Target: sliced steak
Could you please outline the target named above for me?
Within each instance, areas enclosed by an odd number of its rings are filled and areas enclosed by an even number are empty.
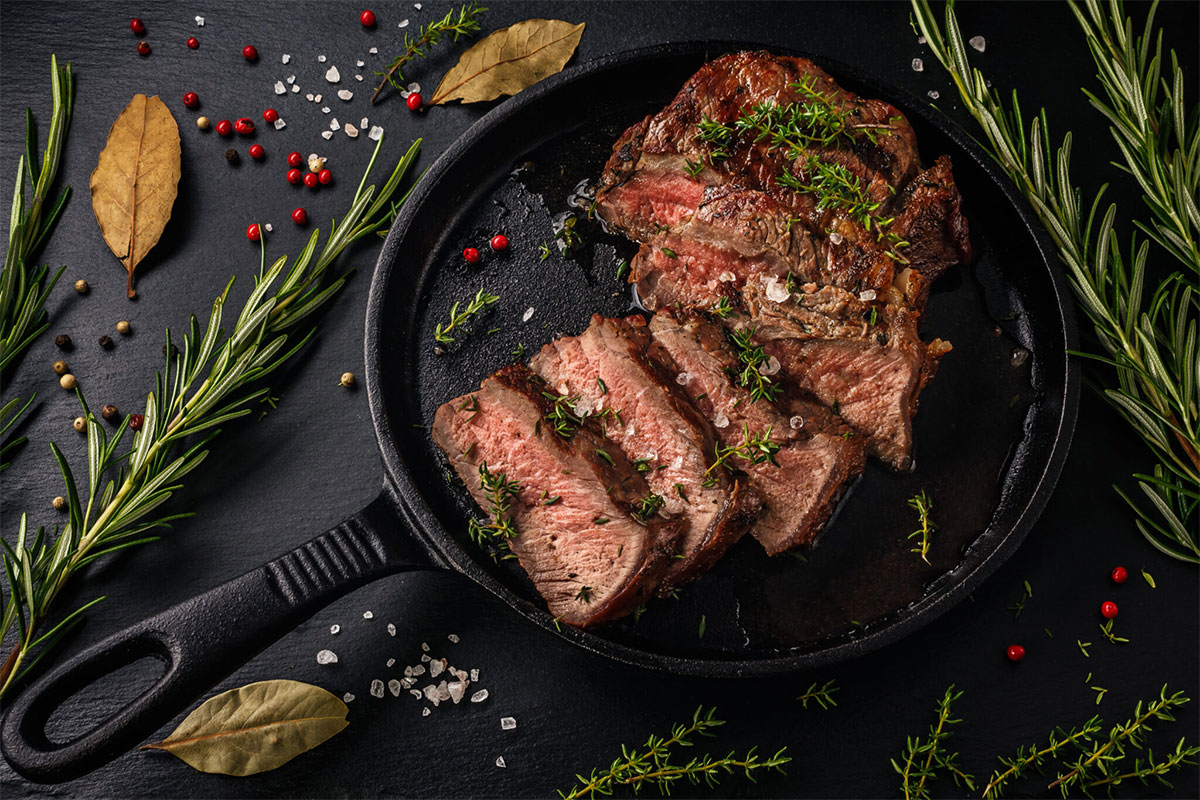
[[[748,391],[729,382],[729,371],[740,368],[736,356],[729,346],[723,329],[694,311],[657,313],[648,324],[655,340],[686,379],[681,385],[695,404],[713,423],[718,438],[724,447],[740,447],[748,430],[752,436],[769,432],[769,439],[780,446],[773,460],[755,464],[745,459],[735,460],[734,465],[748,474],[753,488],[764,498],[765,507],[751,533],[772,556],[796,546],[810,544],[823,528],[849,480],[861,472],[865,458],[862,439],[847,435],[849,428],[835,420],[828,410],[816,403],[800,401],[789,419],[767,400],[754,401]]]
[[[594,316],[588,329],[581,336],[561,338],[545,346],[531,361],[531,367],[546,380],[552,391],[574,405],[578,412],[600,419],[608,439],[630,459],[643,465],[647,482],[668,513],[680,515],[686,523],[677,558],[662,581],[665,591],[680,585],[707,569],[752,525],[761,500],[743,484],[727,480],[719,471],[709,472],[716,446],[711,428],[679,389],[674,375],[665,374],[658,363],[646,356],[650,338],[642,318],[611,319]]]
[[[584,425],[568,439],[557,434],[544,420],[553,412],[553,403],[546,398],[547,386],[522,365],[509,365],[482,382],[480,390],[442,405],[436,412],[432,435],[480,507],[494,514],[495,507],[482,479],[481,468],[519,485],[506,516],[518,534],[507,542],[555,617],[575,626],[590,626],[625,615],[651,595],[672,559],[682,528],[680,520],[637,516],[639,502],[651,491],[642,476],[618,453],[604,457],[598,454],[608,445],[598,433]]]
[[[970,261],[972,253],[967,223],[961,209],[962,199],[953,177],[950,159],[944,155],[938,158],[932,167],[919,173],[907,186],[897,202],[897,215],[889,230],[910,243],[902,252],[910,267],[922,277],[922,290],[911,299],[910,307],[923,310],[929,285],[949,267]]]

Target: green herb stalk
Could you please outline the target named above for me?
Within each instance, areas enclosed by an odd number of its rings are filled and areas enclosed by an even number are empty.
[[[457,42],[461,37],[472,35],[480,30],[480,19],[489,10],[476,2],[461,6],[458,12],[450,11],[442,18],[421,27],[415,36],[405,33],[402,52],[390,63],[386,72],[376,72],[382,79],[370,98],[370,103],[374,103],[382,91],[389,85],[398,91],[404,90],[402,67],[413,59],[424,57],[432,47],[440,43],[445,36],[450,36],[453,42]]]

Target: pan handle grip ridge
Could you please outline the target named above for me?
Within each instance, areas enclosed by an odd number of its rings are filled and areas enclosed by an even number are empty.
[[[0,724],[0,748],[11,766],[23,776],[35,782],[54,783],[75,779],[101,766],[143,741],[224,678],[316,611],[347,592],[383,576],[411,569],[436,568],[435,559],[412,538],[395,529],[401,524],[386,491],[363,511],[279,558],[115,634],[61,664],[16,695]],[[163,676],[139,697],[88,732],[64,743],[51,742],[45,731],[50,715],[71,697],[101,677],[149,656],[166,664]]]

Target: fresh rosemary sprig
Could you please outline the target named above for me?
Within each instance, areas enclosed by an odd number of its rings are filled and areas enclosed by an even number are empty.
[[[24,436],[9,438],[10,431],[14,431],[18,422],[32,405],[37,396],[35,392],[23,405],[20,398],[13,398],[0,407],[0,472],[6,469],[11,465],[6,459],[28,439]]]
[[[709,310],[712,315],[724,319],[728,317],[734,310],[728,298],[723,295],[718,300]]]
[[[919,538],[918,544],[909,551],[919,554],[924,562],[929,564],[928,554],[931,546],[932,533],[935,527],[930,518],[933,505],[925,490],[922,491],[910,498],[906,502],[908,506],[917,512],[919,519],[919,527],[908,535],[907,539]]]
[[[1027,601],[1032,598],[1032,590],[1029,581],[1025,580],[1024,582],[1022,595],[1019,600],[1007,607],[1009,610],[1014,612],[1014,620],[1017,620],[1023,612]]]
[[[924,739],[908,737],[901,762],[891,758],[892,766],[902,779],[901,787],[906,800],[926,800],[930,797],[928,783],[938,778],[940,771],[944,770],[950,774],[956,786],[963,785],[969,790],[974,791],[973,776],[963,771],[958,765],[958,754],[947,751],[945,743],[952,735],[949,727],[962,721],[952,716],[951,705],[961,697],[962,692],[955,692],[953,683],[938,702],[936,722],[930,726],[929,737]]]
[[[1098,716],[1094,716],[1080,726],[1065,730],[1060,727],[1051,732],[1047,744],[1041,748],[1037,743],[1019,747],[1015,756],[1011,758],[1001,757],[997,759],[1005,769],[995,771],[983,793],[984,798],[991,800],[1002,797],[1006,786],[1011,781],[1020,780],[1031,767],[1041,773],[1047,760],[1058,755],[1065,749],[1075,749],[1090,741],[1095,734],[1102,730],[1102,721]]]
[[[755,781],[755,774],[764,770],[784,773],[784,765],[791,761],[784,747],[768,758],[760,758],[753,747],[741,757],[732,752],[722,758],[707,754],[682,762],[673,761],[674,749],[694,746],[693,736],[714,737],[714,730],[725,723],[715,717],[716,708],[707,711],[702,707],[697,709],[690,722],[673,726],[670,737],[651,735],[642,748],[622,745],[621,754],[606,770],[595,768],[586,776],[579,774],[575,776],[578,782],[569,792],[559,791],[560,797],[564,800],[600,795],[609,796],[619,787],[629,787],[636,793],[645,785],[651,786],[667,796],[681,779],[686,779],[691,786],[698,786],[702,781],[709,787],[717,786],[724,775],[743,772],[749,780]]]
[[[716,473],[720,468],[731,469],[730,462],[736,457],[753,465],[768,462],[777,467],[780,466],[775,458],[782,446],[771,439],[773,425],[769,425],[757,434],[751,434],[748,423],[743,423],[743,439],[736,445],[722,446],[718,444],[714,447],[715,459],[706,471],[703,486],[711,486],[716,484]]]
[[[769,361],[762,346],[752,343],[756,328],[746,328],[735,331],[728,331],[727,336],[744,368],[734,378],[737,385],[749,389],[753,401],[764,399],[771,401],[777,400],[782,391],[782,387],[774,383],[770,377],[762,373],[761,367]]]
[[[1193,282],[1198,269],[1195,254],[1200,215],[1194,201],[1200,182],[1200,115],[1185,111],[1182,71],[1172,55],[1172,81],[1161,78],[1161,35],[1154,47],[1153,12],[1149,14],[1143,35],[1135,38],[1120,1],[1110,4],[1107,22],[1097,2],[1089,0],[1087,17],[1076,8],[1111,102],[1092,101],[1108,117],[1129,171],[1138,179],[1156,221],[1151,228],[1138,225],[1187,267],[1193,279],[1176,270],[1154,285],[1146,299],[1149,242],[1132,236],[1127,260],[1114,229],[1117,207],[1113,204],[1098,218],[1105,186],[1087,207],[1069,176],[1071,133],[1067,133],[1053,159],[1045,109],[1030,121],[1028,137],[1016,94],[1007,106],[979,70],[971,68],[952,5],[947,5],[943,30],[926,0],[912,0],[915,24],[953,80],[966,108],[981,126],[995,159],[1022,191],[1053,238],[1079,304],[1092,323],[1100,351],[1079,354],[1112,369],[1103,395],[1146,444],[1158,462],[1151,474],[1133,473],[1144,498],[1141,505],[1116,488],[1135,511],[1137,528],[1154,547],[1175,558],[1200,564],[1200,545],[1195,518],[1200,495],[1200,405],[1197,401],[1197,318],[1200,302]]]
[[[449,335],[450,331],[461,327],[470,319],[500,299],[497,295],[492,295],[481,288],[465,309],[459,312],[460,303],[456,301],[452,306],[449,313],[450,319],[447,324],[438,323],[435,327],[434,337],[437,342],[445,344],[453,343],[455,339]]]
[[[41,159],[37,159],[37,142],[32,111],[27,108],[25,118],[25,155],[19,159],[10,220],[8,247],[0,279],[0,371],[8,367],[50,324],[44,303],[66,267],[62,267],[47,280],[49,266],[35,267],[29,262],[52,231],[70,196],[70,187],[64,187],[47,211],[45,206],[58,172],[63,144],[70,122],[73,104],[73,81],[70,63],[59,69],[56,56],[51,55],[52,105],[51,121],[46,146]],[[25,192],[27,179],[34,193],[27,208]]]
[[[65,481],[69,520],[53,541],[41,527],[31,541],[26,515],[22,514],[15,545],[3,541],[3,562],[9,590],[0,635],[17,626],[18,641],[0,670],[0,697],[8,693],[93,602],[70,613],[46,633],[41,632],[62,589],[77,571],[105,555],[158,538],[143,535],[189,513],[157,516],[153,513],[183,487],[182,479],[207,457],[209,443],[221,433],[217,426],[249,414],[258,399],[268,394],[270,388],[246,389],[292,358],[314,333],[296,334],[297,327],[338,292],[346,278],[325,281],[329,269],[346,246],[389,225],[396,210],[391,198],[419,151],[420,139],[413,143],[380,190],[365,184],[383,143],[379,140],[347,215],[333,227],[323,249],[317,254],[320,232],[315,230],[290,269],[285,255],[267,267],[264,252],[254,287],[228,335],[222,331],[222,317],[233,279],[216,299],[204,330],[193,315],[181,349],[173,349],[168,331],[166,363],[147,399],[140,425],[127,449],[121,447],[133,415],[129,415],[111,439],[78,392],[86,423],[88,463],[86,482],[78,482],[60,449],[50,444]]]
[[[464,5],[456,12],[450,11],[442,18],[421,27],[415,36],[405,32],[402,52],[390,63],[386,72],[376,72],[382,79],[370,98],[372,105],[386,86],[390,85],[397,90],[404,90],[402,67],[413,59],[425,57],[429,49],[440,43],[445,36],[449,35],[452,42],[457,42],[461,37],[472,35],[480,30],[480,18],[489,10],[476,3]]]
[[[826,710],[837,705],[832,695],[839,689],[835,684],[835,680],[831,679],[819,688],[817,683],[813,682],[804,693],[796,698],[802,703],[802,708],[807,709],[808,704],[811,700],[822,709]]]

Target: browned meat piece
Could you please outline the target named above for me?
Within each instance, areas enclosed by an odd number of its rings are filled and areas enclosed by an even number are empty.
[[[734,458],[731,463],[748,474],[753,488],[763,497],[766,505],[751,533],[772,556],[795,546],[810,544],[823,528],[848,481],[861,472],[865,456],[861,438],[851,436],[849,428],[835,420],[827,409],[815,403],[800,401],[789,419],[765,399],[754,401],[748,391],[729,382],[729,371],[739,369],[736,355],[728,345],[723,329],[692,311],[656,313],[649,326],[655,340],[686,379],[682,388],[713,424],[723,447],[740,447],[748,430],[755,437],[769,432],[769,439],[780,446],[773,460],[755,464],[744,458]]]
[[[949,267],[971,261],[971,248],[967,223],[961,211],[961,196],[954,182],[950,158],[944,155],[938,158],[932,167],[919,173],[908,185],[898,199],[896,219],[889,230],[910,243],[902,252],[910,267],[922,276],[922,290],[908,302],[911,308],[924,309],[929,285]]]
[[[642,464],[649,487],[660,497],[665,512],[683,517],[685,525],[677,559],[663,579],[664,591],[680,585],[709,568],[753,523],[761,502],[751,490],[710,468],[716,444],[710,426],[682,394],[673,375],[664,374],[645,352],[650,340],[642,318],[611,319],[595,316],[583,335],[559,339],[545,346],[531,361],[531,367],[544,378],[547,384],[579,413],[599,418],[608,439],[633,462]]]
[[[510,506],[506,516],[518,534],[507,541],[551,611],[559,619],[575,626],[590,626],[625,615],[649,598],[672,559],[682,528],[680,520],[638,516],[640,502],[650,491],[642,475],[595,431],[584,425],[568,439],[556,433],[546,420],[555,406],[545,395],[548,387],[525,367],[512,364],[483,381],[479,391],[443,404],[435,415],[432,435],[481,508],[494,512],[493,499],[482,485],[481,469],[485,467],[495,480],[516,481],[515,497],[504,495]]]

